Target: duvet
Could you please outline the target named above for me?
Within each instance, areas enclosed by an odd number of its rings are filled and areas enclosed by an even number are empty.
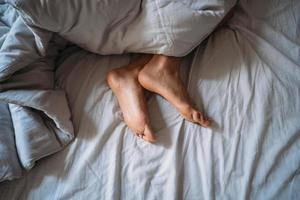
[[[199,1],[185,0],[180,1],[162,0],[132,0],[128,1],[114,0],[92,0],[88,1],[74,0],[7,0],[0,2],[0,151],[0,181],[9,180],[22,176],[23,170],[30,170],[38,159],[54,153],[60,150],[70,143],[74,137],[74,132],[68,102],[64,91],[55,86],[54,74],[56,63],[62,49],[73,43],[91,52],[103,55],[114,54],[120,54],[130,52],[160,54],[175,56],[184,56],[190,52],[210,34],[234,4],[235,0],[218,0]]]

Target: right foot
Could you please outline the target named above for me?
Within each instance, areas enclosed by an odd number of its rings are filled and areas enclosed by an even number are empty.
[[[140,72],[138,78],[141,85],[146,89],[159,94],[168,100],[172,104],[173,104],[183,117],[189,121],[196,123],[204,127],[211,127],[211,119],[205,117],[202,112],[199,111],[193,107],[186,89],[183,84],[180,78],[179,72],[180,62],[180,58],[169,57],[161,55],[155,55],[144,67]]]
[[[151,128],[149,120],[147,107],[146,102],[144,95],[144,90],[141,86],[138,81],[138,74],[141,69],[149,60],[149,56],[145,56],[135,62],[130,64],[127,66],[115,69],[109,72],[107,76],[107,81],[110,87],[117,98],[121,109],[123,114],[124,120],[128,127],[135,132],[137,136],[149,142],[155,142],[156,138]]]

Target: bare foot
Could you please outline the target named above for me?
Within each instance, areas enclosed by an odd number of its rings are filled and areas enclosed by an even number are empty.
[[[183,84],[180,77],[179,72],[180,65],[181,59],[179,58],[170,57],[159,55],[154,55],[152,59],[148,62],[140,72],[138,76],[138,79],[141,85],[146,89],[159,94],[168,100],[172,104],[173,104],[183,117],[189,121],[196,123],[204,127],[209,127],[211,124],[211,119],[207,118],[200,112],[193,107],[186,89]]]
[[[144,56],[133,63],[132,63],[127,66],[115,69],[109,72],[107,76],[107,81],[110,87],[116,96],[123,114],[125,123],[127,124],[129,128],[133,130],[137,135],[147,141],[151,142],[155,142],[155,137],[150,125],[149,121],[148,112],[144,95],[144,90],[138,81],[138,74],[141,68],[152,58],[148,56]]]

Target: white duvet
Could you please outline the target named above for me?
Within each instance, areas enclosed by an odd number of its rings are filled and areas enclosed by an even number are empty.
[[[191,66],[187,79],[189,92],[197,106],[203,108],[216,122],[214,129],[205,129],[183,120],[171,105],[160,96],[152,95],[148,101],[151,120],[159,142],[155,144],[149,144],[135,137],[122,121],[120,111],[115,97],[105,82],[105,75],[109,69],[129,63],[130,55],[110,56],[100,56],[82,51],[74,51],[66,52],[66,57],[57,71],[57,83],[66,90],[70,103],[77,136],[74,142],[63,151],[39,162],[35,168],[22,179],[16,181],[0,183],[0,199],[299,199],[300,195],[300,40],[300,1],[240,1],[233,18],[227,26],[219,29],[185,61],[183,67],[185,72]]]
[[[125,52],[156,53],[175,56],[188,54],[191,50],[207,37],[218,24],[234,4],[236,0],[182,1],[160,0],[149,0],[145,1],[137,0],[124,1],[94,0],[89,1],[73,0],[6,0],[0,2],[0,115],[2,115],[0,134],[0,181],[11,180],[21,176],[23,168],[29,170],[34,167],[35,161],[59,151],[73,140],[74,136],[70,112],[64,90],[55,90],[54,72],[57,67],[56,62],[61,51],[67,44],[66,40],[80,46],[86,50],[99,54],[120,54]],[[196,24],[202,24],[199,28]]]
[[[43,29],[57,33],[66,39],[89,51],[102,55],[119,54],[129,52],[160,54],[172,56],[183,56],[189,53],[209,35],[220,22],[227,13],[235,4],[237,0],[138,0],[91,0],[87,1],[77,0],[5,0],[18,9],[26,22],[35,30]]]

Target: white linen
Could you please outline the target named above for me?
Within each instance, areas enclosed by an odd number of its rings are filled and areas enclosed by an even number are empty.
[[[12,180],[12,179],[21,177],[22,171],[19,165],[18,161],[18,157],[15,147],[14,149],[15,144],[14,129],[11,118],[8,105],[3,103],[0,103],[0,136],[0,151],[2,154],[0,158],[0,179]]]
[[[182,56],[186,55],[190,52],[211,33],[224,17],[227,13],[235,4],[237,0],[183,0],[179,1],[167,0],[100,0],[92,0],[88,1],[76,0],[6,0],[19,10],[27,24],[46,30],[57,33],[66,39],[78,45],[87,50],[101,55],[118,54],[129,52],[160,54],[175,56]]]
[[[55,41],[62,41],[62,39],[56,35],[50,40],[52,33],[47,32],[27,26],[19,15],[17,10],[10,5],[0,2],[0,103],[4,103],[6,109],[0,109],[1,120],[2,120],[0,128],[2,133],[2,137],[0,152],[0,181],[9,180],[20,177],[22,169],[29,170],[34,166],[36,160],[60,150],[72,140],[74,136],[70,113],[65,93],[62,91],[54,90],[54,62],[59,50],[64,46],[65,42],[59,44]],[[14,132],[10,136],[10,130]]]
[[[105,76],[109,69],[128,63],[128,55],[112,56],[99,56],[82,51],[73,54],[64,61],[57,72],[58,84],[67,91],[77,136],[74,142],[63,151],[39,162],[35,168],[23,178],[12,182],[0,183],[0,199],[297,199],[300,195],[300,84],[299,33],[299,19],[299,15],[290,18],[290,13],[300,13],[300,5],[294,1],[283,2],[271,1],[256,4],[254,8],[241,1],[237,13],[231,21],[229,26],[218,29],[196,52],[192,64],[188,86],[190,94],[198,107],[203,107],[216,122],[214,129],[205,129],[183,120],[171,105],[158,95],[154,95],[148,100],[151,122],[158,137],[158,144],[149,144],[135,137],[122,121],[116,99],[106,84]],[[256,16],[248,15],[253,12]]]

